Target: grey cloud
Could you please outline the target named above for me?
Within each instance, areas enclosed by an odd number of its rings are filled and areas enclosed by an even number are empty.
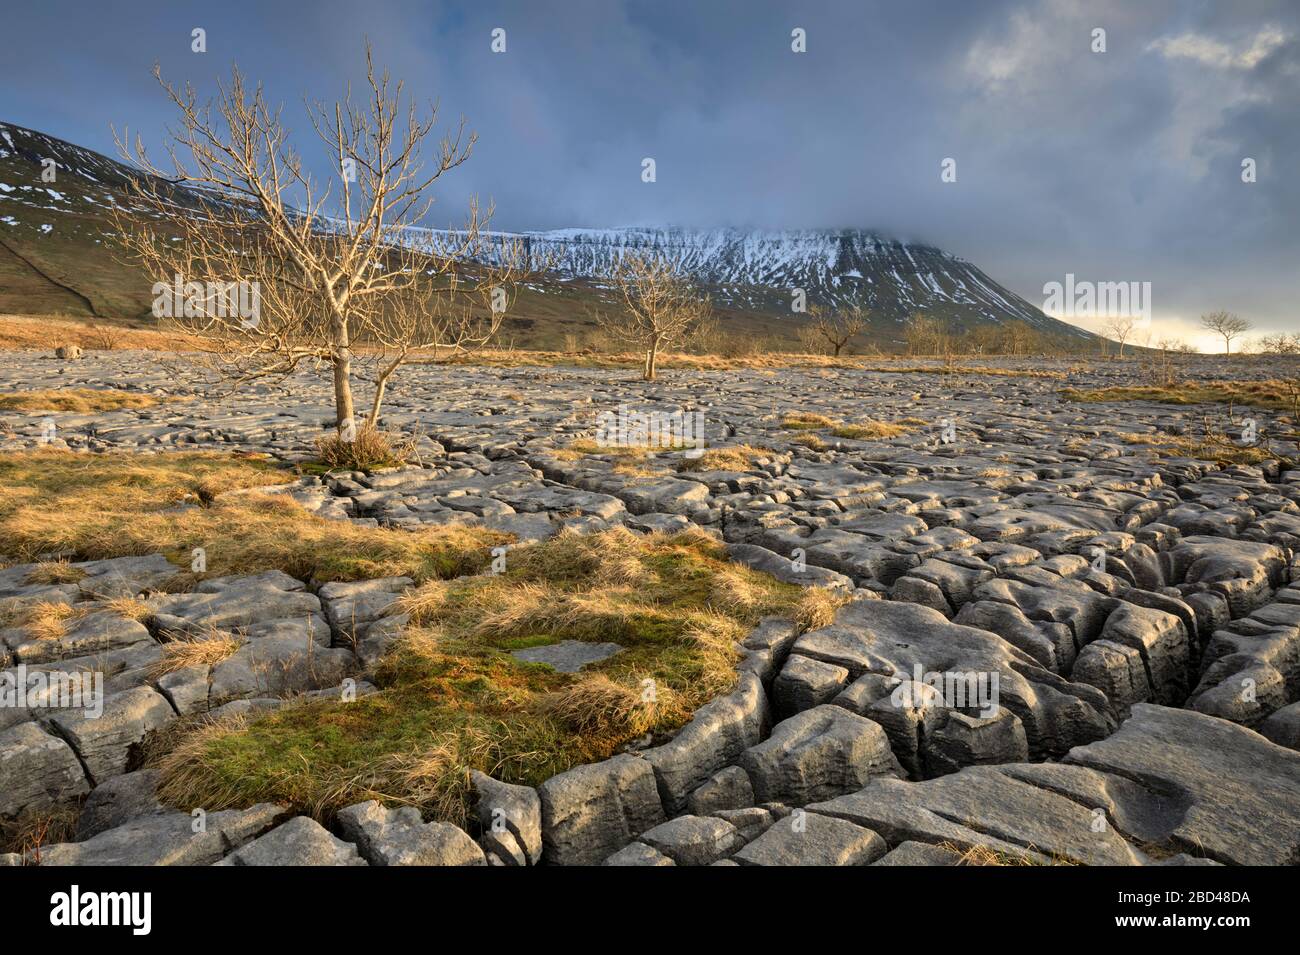
[[[447,180],[431,224],[456,223],[470,193],[496,200],[498,227],[515,229],[644,224],[872,227],[939,245],[974,261],[1033,301],[1066,271],[1097,280],[1150,280],[1157,315],[1189,317],[1218,306],[1236,309],[1263,327],[1296,328],[1290,289],[1300,243],[1295,231],[1300,195],[1293,172],[1300,143],[1300,12],[1287,0],[1236,3],[1010,0],[979,2],[618,2],[595,0],[446,3],[328,1],[296,11],[253,2],[24,5],[7,13],[10,37],[0,90],[0,117],[109,152],[108,124],[128,122],[156,143],[169,116],[147,72],[156,59],[168,75],[209,90],[234,60],[284,102],[299,134],[308,134],[300,97],[331,97],[360,74],[361,34],[419,98],[437,98],[448,121],[464,114],[481,138],[474,160]],[[199,24],[209,30],[209,54],[188,53],[188,30]],[[1259,183],[1240,183],[1241,156],[1259,160]],[[1108,52],[1094,55],[1087,48],[1093,26],[1107,29]],[[640,161],[648,155],[657,161],[658,183],[640,182]],[[507,29],[508,53],[490,53],[489,30]],[[807,29],[808,53],[790,53],[790,29]],[[940,183],[939,161],[958,160],[958,183]]]

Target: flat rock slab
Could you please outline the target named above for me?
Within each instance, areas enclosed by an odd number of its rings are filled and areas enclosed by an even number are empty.
[[[539,646],[513,651],[511,655],[522,662],[546,664],[559,672],[572,673],[577,672],[586,665],[608,659],[624,648],[616,643],[595,643],[573,640],[565,640],[558,643]]]
[[[799,810],[771,825],[765,832],[734,855],[734,860],[742,865],[761,866],[845,866],[868,865],[885,855],[887,848],[885,841],[875,832],[842,819]]]
[[[285,814],[283,808],[272,804],[258,804],[246,810],[231,810],[208,813],[200,826],[194,816],[185,812],[145,817],[102,833],[84,842],[52,845],[42,849],[39,854],[39,864],[55,866],[187,865],[207,865],[218,861],[233,848],[237,848],[267,830]],[[29,852],[29,862],[36,862],[35,854]]]
[[[1065,761],[1133,779],[1152,789],[1178,792],[1185,800],[1185,808],[1171,823],[1165,841],[1170,848],[1236,865],[1289,865],[1300,859],[1300,753],[1276,744],[1241,726],[1196,712],[1137,703],[1130,718],[1109,738],[1071,750]]]

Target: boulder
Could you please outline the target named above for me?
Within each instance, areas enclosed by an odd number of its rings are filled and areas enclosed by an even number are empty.
[[[522,857],[526,865],[536,865],[540,860],[543,848],[540,798],[534,788],[500,782],[478,771],[472,771],[471,780],[477,794],[475,813],[486,840],[493,849],[512,859]]]
[[[653,769],[664,809],[670,815],[678,812],[685,806],[688,793],[706,782],[716,771],[735,761],[744,750],[760,741],[771,723],[766,694],[760,681],[753,674],[742,674],[737,689],[704,705],[670,742],[646,751],[642,755]]]
[[[424,823],[418,810],[412,807],[389,809],[372,800],[345,808],[337,814],[337,823],[340,831],[349,842],[355,843],[365,861],[374,866],[457,866],[486,864],[483,850],[463,831],[451,824],[439,822]]]
[[[151,687],[143,686],[108,697],[104,704],[102,715],[96,718],[81,711],[61,711],[51,719],[60,733],[72,745],[91,777],[97,784],[128,771],[145,736],[176,719],[176,714],[165,698]]]
[[[542,808],[544,859],[552,865],[592,865],[600,862],[647,830],[665,820],[653,767],[648,761],[629,755],[620,755],[599,763],[584,765],[553,776],[538,787]]]
[[[846,866],[869,865],[884,856],[887,850],[885,842],[877,833],[844,820],[799,810],[773,824],[764,832],[734,855],[735,861],[743,865],[762,866]]]
[[[658,850],[640,841],[631,843],[608,857],[602,864],[609,866],[672,866],[677,865],[673,860]]]
[[[80,797],[91,789],[75,753],[63,739],[51,735],[34,722],[25,722],[0,732],[0,819],[14,819],[31,813],[40,812]]]
[[[729,855],[745,843],[731,824],[719,818],[683,815],[663,823],[641,834],[639,841],[654,848],[681,866],[699,866],[711,864]]]
[[[94,788],[82,807],[77,826],[77,841],[84,841],[98,834],[140,818],[170,812],[160,802],[156,792],[160,774],[157,769],[143,769],[114,777]]]
[[[309,817],[299,815],[241,847],[216,864],[223,866],[362,866],[367,864],[358,854],[356,846],[338,839]]]
[[[753,788],[745,771],[738,766],[727,766],[717,772],[688,795],[685,808],[694,815],[706,815],[728,810],[744,809],[753,806],[755,799]]]
[[[877,775],[899,776],[902,772],[890,749],[885,733],[878,724],[833,705],[822,705],[798,714],[778,724],[768,739],[744,752],[739,761],[752,783],[756,799],[760,802],[777,801],[793,805],[802,805],[859,789]]]

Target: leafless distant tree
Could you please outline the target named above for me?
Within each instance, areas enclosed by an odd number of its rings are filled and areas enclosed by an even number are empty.
[[[862,307],[855,306],[846,310],[825,315],[818,307],[813,309],[814,320],[808,327],[808,337],[819,342],[834,355],[838,357],[845,346],[868,325],[868,314]]]
[[[214,102],[200,102],[193,87],[175,88],[153,73],[181,115],[167,148],[167,170],[153,163],[138,136],[133,145],[125,132],[118,140],[119,150],[142,170],[132,184],[133,209],[117,209],[114,216],[128,254],[164,285],[181,282],[182,301],[173,300],[171,323],[205,341],[204,363],[233,380],[290,372],[306,362],[331,368],[337,425],[341,433],[354,422],[353,364],[373,366],[374,391],[368,421],[376,424],[388,379],[416,352],[433,352],[435,357],[484,346],[498,329],[524,261],[516,248],[495,249],[491,265],[466,266],[481,250],[483,228],[492,213],[472,201],[463,228],[441,232],[413,230],[429,213],[437,180],[469,159],[476,137],[461,124],[434,145],[429,163],[423,156],[438,119],[436,106],[422,115],[385,71],[378,75],[366,43],[367,85],[357,104],[348,88],[341,101],[306,105],[311,122],[337,174],[321,182],[307,170],[281,118],[282,108],[269,104],[260,85],[250,88],[237,68]],[[256,315],[229,306],[235,290],[255,289]]]
[[[1275,334],[1262,336],[1259,342],[1259,349],[1263,354],[1286,355],[1293,355],[1300,354],[1300,333],[1284,333],[1280,332]]]
[[[649,381],[655,379],[659,354],[663,349],[684,339],[710,314],[710,304],[668,259],[658,255],[646,256],[631,255],[624,258],[611,275],[621,307],[619,313],[598,316],[599,325],[615,337],[644,351],[643,379]]]
[[[1119,357],[1123,358],[1125,345],[1136,324],[1136,318],[1132,316],[1116,316],[1108,319],[1104,327],[1110,336],[1119,346]]]
[[[1227,311],[1216,311],[1201,316],[1200,320],[1203,327],[1221,336],[1225,342],[1225,355],[1229,355],[1232,340],[1254,327],[1251,322]]]
[[[949,351],[949,330],[945,323],[922,312],[915,312],[905,321],[904,334],[910,355],[938,355]]]

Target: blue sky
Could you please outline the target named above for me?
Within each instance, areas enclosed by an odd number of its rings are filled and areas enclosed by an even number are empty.
[[[472,161],[445,179],[432,225],[458,223],[471,193],[496,201],[496,227],[519,229],[648,224],[871,228],[932,243],[970,259],[1036,304],[1051,280],[1151,281],[1156,335],[1188,333],[1196,314],[1218,308],[1234,309],[1264,329],[1298,330],[1293,277],[1300,260],[1300,125],[1300,5],[1290,1],[995,0],[890,2],[532,0],[528,2],[419,3],[394,0],[306,3],[54,3],[10,5],[0,77],[0,118],[112,154],[111,123],[161,145],[171,113],[149,72],[157,61],[166,77],[211,93],[233,63],[264,84],[313,162],[302,99],[334,99],[349,80],[360,81],[362,38],[420,100],[438,100],[445,120],[465,116],[480,140]],[[1258,182],[1242,183],[1239,163],[1248,156],[1257,163]],[[190,52],[192,28],[207,30],[207,53]],[[807,53],[791,52],[791,29],[807,31]],[[957,182],[940,182],[940,162],[957,161]],[[506,53],[491,52],[491,30],[506,29]],[[641,160],[656,160],[657,182],[641,182]],[[1106,30],[1106,53],[1091,50],[1095,28]]]

